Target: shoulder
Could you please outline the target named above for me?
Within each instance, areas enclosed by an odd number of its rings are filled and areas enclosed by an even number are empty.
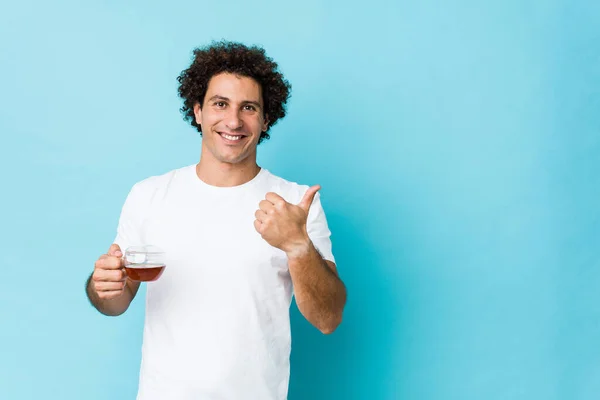
[[[153,175],[134,183],[130,192],[130,196],[137,198],[151,199],[157,193],[166,191],[173,181],[190,171],[188,170],[195,166],[186,166],[180,168],[174,169],[162,174]]]

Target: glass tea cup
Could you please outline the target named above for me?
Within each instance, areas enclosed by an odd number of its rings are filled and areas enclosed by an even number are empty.
[[[126,273],[129,279],[140,282],[148,282],[155,281],[161,277],[166,265],[165,252],[153,245],[145,245],[141,246],[132,246],[127,248],[124,254],[124,262]]]

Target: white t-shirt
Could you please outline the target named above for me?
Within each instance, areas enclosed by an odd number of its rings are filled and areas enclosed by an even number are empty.
[[[298,204],[309,187],[287,181],[272,174],[263,168],[255,178],[244,184],[232,187],[217,187],[206,184],[197,177],[194,164],[159,176],[153,176],[134,185],[123,206],[115,241],[123,251],[130,245],[156,245],[166,252],[166,269],[158,280],[147,284],[146,313],[143,338],[138,400],[238,400],[242,399],[277,400],[287,399],[291,342],[289,312],[293,290],[285,253],[269,245],[254,228],[255,212],[267,192],[275,192],[291,203]],[[307,228],[312,242],[326,260],[334,261],[328,226],[318,192],[309,213]]]

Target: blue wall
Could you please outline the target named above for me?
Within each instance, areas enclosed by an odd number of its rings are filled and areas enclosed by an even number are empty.
[[[292,400],[483,399],[597,399],[600,388],[600,273],[597,250],[600,239],[600,3],[591,1],[417,2],[378,1],[352,5],[345,1],[255,2],[41,1],[23,0],[0,4],[0,171],[2,182],[0,244],[0,399],[133,399],[136,391],[140,353],[144,289],[126,314],[118,318],[102,317],[88,306],[82,288],[97,256],[105,251],[112,240],[122,202],[134,181],[197,161],[201,140],[179,115],[175,76],[189,64],[192,47],[223,38],[264,45],[294,86],[288,117],[275,127],[271,140],[260,147],[259,164],[289,179],[322,186],[323,203],[329,216],[339,268],[350,292],[344,323],[334,335],[322,336],[293,309]]]

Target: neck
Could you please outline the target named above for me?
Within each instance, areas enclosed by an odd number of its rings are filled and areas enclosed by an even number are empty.
[[[256,156],[250,157],[238,163],[229,163],[220,161],[214,158],[212,154],[203,147],[200,161],[196,166],[196,173],[199,179],[209,185],[220,187],[230,187],[240,185],[250,181],[259,173],[261,168],[256,164]]]

